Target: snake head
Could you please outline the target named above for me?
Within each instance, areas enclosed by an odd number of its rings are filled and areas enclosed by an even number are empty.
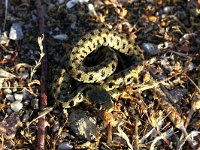
[[[100,86],[96,85],[92,86],[90,88],[86,89],[84,95],[85,93],[85,96],[86,100],[87,100],[94,104],[98,109],[108,111],[112,111],[113,107],[113,104],[112,99],[110,95],[105,89]]]

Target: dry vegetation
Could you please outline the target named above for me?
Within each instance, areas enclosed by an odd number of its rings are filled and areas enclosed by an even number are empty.
[[[42,137],[37,129],[46,127],[46,131],[44,137],[45,145],[45,149],[121,149],[196,149],[200,148],[200,115],[199,111],[200,105],[200,34],[200,0],[195,0],[186,1],[180,0],[107,0],[103,1],[97,0],[76,0],[54,0],[42,1],[43,12],[39,15],[45,19],[45,26],[42,26],[38,14],[37,5],[32,0],[20,0],[10,1],[6,1],[0,1],[0,122],[0,149],[34,149],[40,145],[40,141]],[[63,61],[68,53],[81,36],[85,35],[87,32],[102,27],[107,27],[127,34],[132,38],[136,39],[137,44],[144,50],[145,61],[143,63],[144,68],[141,75],[138,78],[138,83],[127,86],[118,99],[114,101],[114,111],[111,113],[97,111],[84,104],[68,110],[63,110],[61,105],[56,105],[50,91],[53,80],[57,75],[58,70],[65,66]],[[70,116],[76,112],[81,112],[77,115],[83,114],[83,118],[87,120],[85,114],[96,121],[96,126],[98,133],[93,140],[86,139],[73,132]],[[11,27],[15,23],[22,27],[23,36],[18,38],[12,38],[16,34],[11,35]],[[45,40],[38,38],[38,34],[44,32],[42,30],[46,31],[44,34]],[[38,122],[42,121],[46,115],[44,122],[38,126]],[[45,94],[47,94],[47,105],[45,104]],[[46,69],[44,64],[47,61],[47,67]],[[85,129],[86,133],[91,129]],[[40,110],[42,102],[42,110]]]

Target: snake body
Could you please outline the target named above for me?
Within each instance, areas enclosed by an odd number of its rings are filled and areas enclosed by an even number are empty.
[[[143,60],[143,52],[135,42],[134,40],[130,39],[124,34],[119,33],[116,31],[110,30],[106,28],[94,30],[82,37],[76,44],[72,50],[69,57],[67,70],[62,71],[61,76],[57,79],[54,92],[54,96],[57,100],[63,104],[63,107],[68,108],[76,105],[81,102],[86,98],[92,99],[95,97],[94,90],[104,94],[103,98],[105,101],[103,107],[111,107],[111,103],[110,100],[105,100],[106,99],[111,99],[107,94],[106,96],[106,91],[112,91],[115,89],[129,84],[136,78],[134,74],[136,73],[135,67]],[[117,73],[114,73],[117,67],[118,61],[117,55],[115,54],[115,50],[126,55],[132,56],[134,59],[133,65]],[[105,60],[93,66],[86,66],[85,61],[86,57],[101,47],[103,47],[102,53],[105,53]],[[80,85],[77,89],[75,93],[71,94],[67,94],[68,84],[70,76],[79,82],[86,83],[86,85]],[[93,82],[96,85],[92,85]],[[100,96],[96,96],[100,99]]]

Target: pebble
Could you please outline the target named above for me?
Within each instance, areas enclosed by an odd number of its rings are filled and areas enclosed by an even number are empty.
[[[194,68],[195,67],[193,63],[191,62],[185,62],[185,69],[186,67],[188,71],[192,71]]]
[[[24,88],[23,93],[23,98],[25,99],[29,99],[29,95],[30,95]]]
[[[57,123],[53,125],[52,131],[53,133],[59,130],[60,126],[60,125],[61,124]]]
[[[8,115],[12,113],[13,111],[9,108],[5,110],[7,111],[6,112]]]
[[[7,94],[6,97],[6,99],[12,102],[14,101],[14,96],[11,94]]]
[[[22,109],[23,105],[21,102],[17,101],[16,101],[12,103],[11,104],[11,108],[14,112],[18,112]]]
[[[58,0],[59,5],[60,4],[62,4],[66,1],[64,0]]]
[[[75,6],[78,2],[78,0],[71,0],[67,2],[66,5],[67,9],[70,9]]]
[[[21,25],[18,23],[13,23],[11,27],[9,35],[9,39],[14,40],[19,40],[23,39],[23,34]]]
[[[31,100],[31,107],[34,109],[39,109],[39,99],[35,98],[36,99]]]
[[[28,121],[30,117],[29,114],[28,110],[23,116],[22,119],[23,124],[24,123]]]
[[[12,55],[8,54],[9,55],[5,55],[4,58],[5,59],[11,59]]]
[[[173,7],[171,6],[167,6],[163,8],[163,12],[166,14],[169,14],[173,9]]]
[[[26,71],[22,73],[21,76],[24,80],[25,79],[29,78],[29,74],[28,71]]]
[[[59,143],[58,150],[70,150],[74,147],[73,146],[66,142],[64,142],[60,144]]]
[[[65,34],[57,34],[59,35],[54,35],[53,38],[57,40],[63,41],[67,41],[69,37]]]
[[[14,96],[15,100],[20,101],[24,100],[23,99],[23,94],[14,93]]]
[[[155,55],[159,53],[160,51],[153,45],[155,44],[149,43],[143,43],[141,46],[141,47],[144,51],[145,52],[149,55]]]
[[[184,42],[192,39],[197,36],[196,33],[191,33],[189,34],[184,34],[179,40],[179,44],[183,44]]]
[[[188,90],[186,89],[180,88],[176,88],[172,90],[171,89],[170,94],[175,98],[173,99],[175,104],[176,103],[178,102],[187,94]]]
[[[89,141],[94,140],[99,136],[100,130],[98,126],[97,125],[97,121],[95,117],[90,117],[89,113],[86,111],[79,110],[72,112],[69,116],[69,120],[70,124],[69,125],[70,129],[74,132],[74,134],[81,139],[87,140]]]
[[[73,7],[78,3],[84,4],[82,3],[86,3],[90,0],[71,0],[67,2],[66,5],[67,9],[71,9]]]
[[[97,13],[96,12],[93,4],[88,4],[88,6],[89,14],[93,16],[97,16]]]
[[[10,94],[12,94],[12,90],[8,88],[6,89],[4,89],[4,93],[5,95]]]
[[[23,104],[26,106],[29,106],[30,100],[24,100]]]

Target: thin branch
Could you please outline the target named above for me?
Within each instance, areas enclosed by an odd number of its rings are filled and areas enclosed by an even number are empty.
[[[45,32],[44,16],[43,7],[42,9],[41,1],[39,0],[35,0],[35,5],[37,12],[38,16],[39,28],[39,35],[44,35],[44,40],[42,41],[42,45],[44,45],[39,47],[43,49],[44,56],[41,61],[41,94],[40,107],[40,111],[44,111],[43,110],[47,105],[47,101],[46,86],[47,68],[47,56],[44,54],[46,54],[45,39],[44,30]],[[39,118],[38,131],[37,140],[38,138],[37,145],[37,149],[40,150],[44,150],[45,148],[45,116],[42,116],[44,117]]]

